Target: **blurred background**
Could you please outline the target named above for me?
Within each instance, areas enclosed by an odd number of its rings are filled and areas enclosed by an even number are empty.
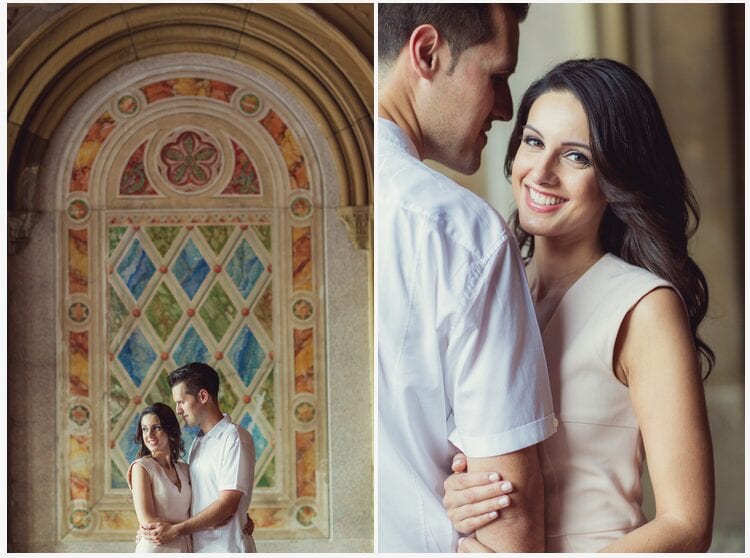
[[[745,179],[744,4],[532,4],[527,20],[521,24],[520,50],[517,70],[510,82],[516,109],[527,86],[558,63],[571,58],[608,57],[630,65],[645,79],[656,95],[684,169],[695,192],[701,212],[701,223],[691,243],[691,253],[707,277],[711,299],[708,313],[700,332],[716,353],[716,366],[705,386],[714,447],[717,496],[712,552],[740,552],[744,550],[745,471],[744,398],[744,231]],[[513,198],[502,168],[511,126],[500,122],[494,124],[480,170],[472,176],[457,175],[438,165],[430,164],[487,199],[507,219],[514,209]],[[646,514],[653,515],[653,500],[646,472]]]

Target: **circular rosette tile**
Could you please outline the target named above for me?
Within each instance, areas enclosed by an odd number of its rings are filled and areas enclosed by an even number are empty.
[[[312,202],[306,197],[302,196],[297,196],[291,200],[289,210],[292,217],[296,219],[306,219],[312,214],[313,210]]]
[[[81,427],[89,423],[90,419],[90,410],[86,406],[82,405],[75,405],[70,409],[69,414],[69,420],[79,427]]]
[[[317,514],[313,506],[307,505],[303,505],[298,508],[295,514],[295,517],[298,523],[304,527],[308,527],[312,525]]]
[[[136,96],[129,94],[125,94],[118,98],[115,105],[118,112],[123,116],[129,117],[137,114],[140,108],[140,102]]]
[[[80,198],[74,198],[68,203],[67,212],[68,217],[73,221],[77,223],[85,221],[90,216],[90,208],[87,202]]]
[[[313,305],[308,299],[303,298],[295,301],[292,305],[292,312],[295,317],[299,320],[304,322],[310,320],[314,313],[314,309]]]
[[[158,151],[157,166],[160,174],[170,188],[177,192],[185,194],[196,194],[206,191],[214,185],[221,171],[223,158],[218,141],[206,132],[191,129],[174,132],[167,137]]]
[[[85,303],[81,302],[72,302],[68,308],[68,318],[73,322],[77,324],[81,324],[85,323],[88,319],[90,314],[90,309]]]
[[[91,525],[93,518],[89,510],[81,508],[71,510],[69,518],[69,523],[71,528],[77,530],[83,530],[87,528]]]
[[[316,414],[316,410],[314,406],[310,403],[305,401],[300,403],[295,407],[294,412],[295,417],[300,423],[307,424],[311,423],[315,418]]]
[[[258,95],[251,93],[246,93],[241,96],[239,100],[239,110],[247,116],[253,116],[258,114],[262,107],[262,102]]]

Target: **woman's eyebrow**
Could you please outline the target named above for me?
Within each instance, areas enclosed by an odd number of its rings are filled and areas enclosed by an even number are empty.
[[[560,144],[566,146],[573,146],[583,148],[591,152],[591,147],[587,144],[581,142],[571,141],[567,141]],[[527,128],[531,130],[538,135],[543,138],[544,137],[542,133],[530,124],[523,125],[523,128]]]

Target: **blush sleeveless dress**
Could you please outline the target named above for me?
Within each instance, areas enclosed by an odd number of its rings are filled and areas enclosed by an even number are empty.
[[[131,475],[133,466],[137,463],[141,464],[146,470],[151,481],[151,485],[155,514],[171,523],[177,523],[186,519],[190,516],[190,508],[192,493],[190,482],[188,464],[180,462],[175,463],[181,486],[180,490],[170,479],[162,467],[151,456],[136,459],[130,466],[127,473],[128,484],[132,491]],[[186,553],[192,551],[191,536],[183,536],[172,540],[162,545],[155,545],[144,539],[140,540],[135,549],[135,553]]]
[[[644,456],[643,442],[630,400],[629,389],[617,380],[613,370],[614,345],[621,323],[628,312],[641,298],[658,287],[672,287],[669,283],[641,268],[629,264],[610,254],[604,254],[567,292],[542,332],[555,411],[559,421],[557,433],[540,444],[545,488],[546,530],[546,552],[595,552],[646,522],[641,509],[642,499],[641,478]]]

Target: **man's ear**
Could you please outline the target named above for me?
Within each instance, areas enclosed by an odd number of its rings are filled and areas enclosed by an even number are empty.
[[[204,404],[208,401],[210,397],[206,389],[203,388],[199,390],[198,395],[199,401]]]
[[[424,24],[414,29],[411,35],[408,46],[410,67],[420,78],[431,79],[439,68],[440,58],[438,51],[443,41],[436,29],[432,25]]]

